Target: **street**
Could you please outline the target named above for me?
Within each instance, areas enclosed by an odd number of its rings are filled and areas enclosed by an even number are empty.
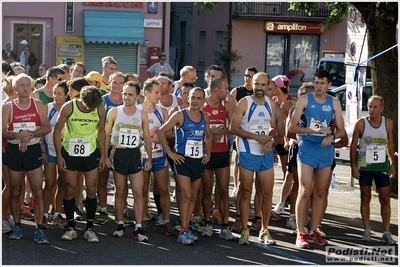
[[[86,222],[77,222],[78,238],[73,241],[62,241],[60,238],[63,233],[61,229],[50,224],[46,234],[50,241],[50,245],[40,245],[33,241],[34,223],[22,220],[24,235],[20,240],[9,240],[5,234],[2,235],[2,264],[9,265],[40,265],[44,264],[55,265],[160,265],[236,265],[243,264],[247,265],[260,264],[287,265],[312,264],[333,264],[326,261],[325,247],[310,243],[310,249],[300,249],[295,246],[295,238],[292,234],[292,230],[285,227],[289,214],[287,209],[281,221],[270,221],[270,233],[277,243],[274,247],[261,244],[258,240],[258,233],[251,231],[251,242],[249,246],[241,246],[237,242],[221,240],[216,232],[211,238],[202,237],[196,232],[201,239],[192,246],[185,247],[175,242],[177,237],[166,236],[154,225],[154,221],[150,222],[149,243],[139,243],[131,238],[133,227],[127,227],[127,235],[122,238],[112,237],[112,233],[116,228],[114,221],[114,209],[112,205],[112,198],[113,190],[108,190],[108,208],[110,219],[106,225],[95,225],[94,229],[100,238],[100,243],[89,243],[82,238]],[[330,245],[334,246],[355,248],[366,247],[372,248],[386,246],[380,240],[382,233],[382,225],[378,198],[374,196],[371,202],[371,226],[373,238],[371,243],[364,243],[360,240],[363,230],[361,216],[359,210],[359,188],[350,186],[350,168],[348,164],[338,163],[335,171],[338,185],[336,190],[330,190],[328,207],[322,225]],[[392,207],[391,230],[394,239],[398,241],[398,200],[391,198]],[[274,205],[279,201],[279,195],[282,183],[281,165],[276,165],[275,170],[275,181],[273,201]],[[171,222],[175,224],[178,214],[175,202],[172,202],[171,215]],[[397,246],[392,246],[395,251],[394,261],[385,264],[398,264],[398,251]],[[133,219],[132,202],[132,196],[130,192],[128,201],[129,207],[129,214]],[[230,226],[234,223],[235,207],[231,205]],[[156,213],[153,198],[151,198],[151,212]],[[213,225],[214,231],[218,231],[220,225]],[[171,178],[171,193],[175,184]],[[230,192],[233,188],[233,182],[231,178]],[[375,262],[369,262],[365,264],[384,264]]]

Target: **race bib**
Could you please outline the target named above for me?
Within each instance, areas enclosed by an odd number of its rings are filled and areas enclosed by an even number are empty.
[[[186,141],[185,150],[185,156],[187,156],[193,158],[202,158],[203,156],[203,143],[202,141],[188,140]]]
[[[318,128],[318,129],[323,127],[327,127],[327,126],[326,122],[323,122],[316,120],[312,117],[311,116],[311,121],[310,126],[309,128],[313,129]],[[317,136],[327,136],[327,133],[314,133],[310,135]]]
[[[88,157],[90,154],[90,139],[85,139],[75,138],[71,138],[69,144],[69,155],[73,157]]]
[[[159,158],[163,156],[164,155],[163,150],[163,148],[161,144],[156,144],[152,142],[152,158]],[[142,146],[142,154],[144,158],[148,158],[148,156],[144,146]]]
[[[269,125],[263,124],[251,124],[250,127],[250,132],[259,135],[269,135]],[[257,140],[253,139],[249,139],[249,140],[251,143],[255,143],[260,144]]]
[[[217,128],[221,126],[224,127],[224,125],[222,124],[210,124],[210,128],[213,129]],[[224,143],[224,137],[226,136],[223,135],[220,140],[219,142],[222,143]]]
[[[368,145],[366,149],[366,162],[370,164],[373,163],[384,163],[386,160],[386,146],[384,145]]]
[[[13,123],[13,132],[19,133],[25,130],[34,131],[36,130],[36,123],[34,122],[25,122],[23,123]]]
[[[119,138],[118,145],[119,147],[132,148],[136,148],[138,147],[140,142],[139,131],[136,129],[120,128],[119,131]]]

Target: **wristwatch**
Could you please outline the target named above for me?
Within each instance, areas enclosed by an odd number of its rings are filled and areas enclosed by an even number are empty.
[[[274,142],[274,138],[270,136],[269,135],[270,141]]]

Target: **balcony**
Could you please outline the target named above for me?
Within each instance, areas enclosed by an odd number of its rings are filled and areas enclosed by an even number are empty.
[[[233,19],[247,19],[266,20],[264,19],[273,20],[297,21],[312,22],[320,22],[324,21],[330,12],[330,8],[323,3],[319,3],[319,9],[312,12],[310,17],[304,12],[289,10],[289,2],[240,2],[235,4],[233,15]]]

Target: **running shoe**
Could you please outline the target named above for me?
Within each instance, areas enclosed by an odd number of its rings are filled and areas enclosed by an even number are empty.
[[[179,243],[183,245],[193,245],[194,243],[194,242],[191,237],[188,231],[185,232],[181,233],[180,233],[177,240],[177,243]]]
[[[222,216],[219,210],[215,210],[212,212],[211,221],[214,223],[218,224],[222,224]]]
[[[142,220],[142,228],[141,228],[143,232],[148,233],[150,232],[149,224],[147,220]]]
[[[14,229],[15,225],[15,223],[12,215],[10,215],[10,217],[6,220],[12,229]]]
[[[46,218],[43,214],[43,218],[42,227],[44,229],[48,229],[48,221],[49,221],[47,216]]]
[[[74,220],[78,221],[82,221],[83,219],[83,213],[81,213],[77,208],[74,212]]]
[[[163,213],[159,213],[161,214],[158,214],[156,219],[155,226],[159,227],[163,226],[164,222],[163,215]]]
[[[198,241],[199,239],[189,228],[188,231],[187,231],[190,237],[193,241]]]
[[[98,243],[99,241],[99,239],[96,234],[93,230],[94,229],[90,228],[86,230],[83,237],[85,239],[89,242],[92,243]]]
[[[30,202],[30,194],[29,193],[25,193],[24,200],[24,204],[27,206],[29,206]]]
[[[276,214],[272,211],[271,210],[270,216],[270,220],[276,221],[280,221],[281,219],[281,217]]]
[[[174,230],[177,231],[179,231],[180,232],[182,228],[180,224],[178,224],[174,226]]]
[[[311,243],[315,243],[319,245],[327,245],[328,243],[319,233],[318,231],[313,231],[313,233],[309,233],[307,237],[307,242]]]
[[[125,226],[123,225],[120,226],[119,224],[117,230],[116,229],[113,233],[113,237],[118,237],[120,238],[126,235]]]
[[[154,221],[155,220],[155,216],[151,213],[148,211],[147,214],[148,221]]]
[[[262,221],[261,219],[257,219],[257,221],[252,223],[251,226],[251,228],[250,229],[254,231],[260,232],[260,231],[262,227]]]
[[[249,245],[249,230],[244,230],[246,231],[242,231],[241,236],[239,240],[239,244],[241,245],[246,244],[244,245]]]
[[[67,220],[63,218],[61,214],[56,215],[58,216],[53,217],[53,221],[52,224],[60,227],[64,227],[68,224]]]
[[[259,239],[259,241],[268,245],[272,245],[276,244],[276,242],[271,236],[268,230],[264,230],[261,234],[260,232]]]
[[[371,230],[369,229],[364,229],[363,235],[361,239],[362,241],[369,242],[371,241]]]
[[[383,242],[389,245],[394,245],[398,243],[392,238],[392,237],[390,232],[384,232],[382,236],[382,242]]]
[[[66,241],[70,241],[77,238],[77,233],[74,228],[70,227],[69,227],[62,236],[61,239],[62,240]]]
[[[255,217],[255,213],[253,209],[250,209],[249,212],[248,221],[250,221],[254,219]]]
[[[202,218],[193,218],[192,220],[191,218],[190,224],[190,228],[191,226],[192,230],[196,230],[200,228],[201,226],[202,228],[201,219]]]
[[[213,229],[211,225],[206,225],[204,230],[202,231],[201,236],[206,236],[211,237],[213,234]]]
[[[278,215],[283,214],[285,214],[284,203],[280,203],[278,204],[274,207],[273,212]]]
[[[126,227],[133,226],[134,224],[133,220],[129,219],[128,215],[128,211],[124,211],[123,218],[124,226]]]
[[[39,244],[49,244],[49,241],[46,236],[43,230],[41,229],[37,229],[34,234],[34,241],[38,243]]]
[[[21,219],[23,219],[31,221],[35,219],[35,217],[27,207],[23,206],[21,210]]]
[[[317,231],[318,231],[321,236],[321,237],[326,238],[326,234],[323,232],[321,224],[320,226],[319,224],[316,230]]]
[[[11,233],[13,230],[8,222],[9,221],[3,220],[2,223],[2,233],[4,234]]]
[[[79,201],[78,204],[77,208],[81,214],[84,214],[84,206],[82,201]]]
[[[295,230],[297,229],[296,222],[295,218],[293,217],[289,217],[287,220],[286,227],[290,229]]]
[[[229,241],[231,240],[235,240],[235,238],[229,228],[228,227],[223,229],[222,229],[219,235],[219,238]]]
[[[176,234],[172,225],[170,222],[166,222],[161,228],[161,232],[165,233],[167,236],[171,236],[176,235]]]
[[[54,218],[54,214],[55,214],[54,210],[50,209],[48,212],[48,221],[49,223],[52,222],[53,218]]]
[[[107,223],[109,218],[108,215],[108,213],[104,211],[101,211],[99,216],[96,220],[95,222],[96,224],[100,224],[103,225]]]
[[[303,228],[303,232],[307,235],[308,233],[308,229],[305,225]],[[295,229],[292,233],[292,235],[297,236],[298,232],[297,228],[296,231]]]
[[[240,217],[237,217],[231,229],[232,232],[240,234],[242,230],[242,226]]]
[[[14,230],[12,232],[9,236],[9,239],[15,240],[19,240],[22,236],[23,238],[23,231],[21,226],[15,226]]]
[[[140,242],[148,242],[148,238],[144,233],[142,229],[143,228],[138,228],[138,229],[134,231],[132,238]]]
[[[297,235],[296,242],[296,246],[300,248],[309,248],[309,243],[307,241],[307,235],[304,233],[298,233]]]

